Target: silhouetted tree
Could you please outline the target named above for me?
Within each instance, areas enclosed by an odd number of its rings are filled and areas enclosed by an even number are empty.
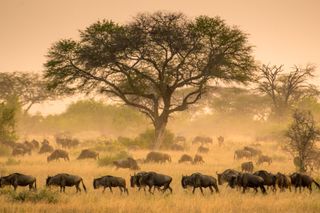
[[[273,106],[272,107],[273,115],[280,118],[288,112],[288,110],[293,108],[300,101],[307,97],[318,95],[319,92],[315,85],[308,83],[311,78],[314,77],[315,67],[310,65],[303,68],[295,66],[289,73],[285,73],[282,65],[278,66],[262,65],[259,70],[258,79],[257,81],[259,90],[270,98]]]
[[[254,66],[254,61],[251,55],[251,47],[247,42],[247,35],[235,27],[230,27],[219,17],[211,18],[204,15],[191,20],[180,13],[171,13],[157,12],[152,14],[139,14],[130,23],[121,25],[110,21],[98,21],[81,32],[79,41],[69,39],[61,40],[55,43],[48,52],[45,73],[46,78],[50,81],[49,88],[67,92],[98,92],[110,96],[116,97],[127,105],[137,108],[150,118],[155,128],[155,135],[154,148],[159,148],[163,140],[163,135],[170,115],[175,112],[185,110],[200,99],[210,81],[215,80],[221,80],[227,82],[246,82],[251,79]],[[178,93],[181,89],[185,89],[183,93]]]
[[[295,158],[295,164],[298,165],[300,171],[305,172],[312,161],[314,152],[316,149],[316,142],[318,138],[319,140],[319,135],[320,131],[316,126],[316,124],[310,111],[300,111],[296,110],[293,115],[293,122],[290,126],[286,133],[286,135],[289,139],[288,147],[290,151]],[[300,161],[297,164],[296,161]]]

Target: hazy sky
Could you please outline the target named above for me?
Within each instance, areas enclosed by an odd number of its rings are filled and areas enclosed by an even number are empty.
[[[180,11],[191,17],[200,15],[219,16],[226,20],[228,24],[237,25],[244,31],[250,34],[249,40],[251,44],[255,46],[254,53],[257,59],[264,63],[283,64],[289,67],[294,64],[303,65],[307,63],[312,63],[318,66],[318,77],[320,74],[320,0],[223,0],[219,1],[213,0],[198,0],[194,1],[182,0],[0,0],[0,71],[37,71],[42,70],[46,52],[52,43],[62,38],[76,38],[79,30],[100,19],[110,19],[123,23],[129,20],[139,12],[150,12],[159,10]]]

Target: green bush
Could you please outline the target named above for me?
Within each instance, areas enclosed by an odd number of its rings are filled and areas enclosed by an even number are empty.
[[[133,144],[140,146],[142,148],[151,148],[155,139],[155,132],[153,129],[149,129],[147,130],[139,135],[140,136],[136,137]],[[174,142],[174,134],[168,130],[166,130],[164,134],[164,139],[161,148],[165,148],[164,149],[171,147],[171,146]]]
[[[98,162],[98,166],[108,166],[112,165],[112,162],[116,160],[124,159],[125,158],[126,158],[131,156],[125,151],[121,151],[115,154],[110,154],[104,157],[99,159]]]
[[[11,201],[16,202],[38,202],[57,203],[59,200],[59,195],[57,192],[53,192],[49,190],[43,189],[42,190],[36,191],[27,191],[17,192],[19,193],[12,191],[10,194]]]

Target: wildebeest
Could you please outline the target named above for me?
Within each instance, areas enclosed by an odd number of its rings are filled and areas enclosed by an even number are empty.
[[[183,188],[187,188],[189,186],[193,187],[193,191],[192,192],[194,193],[196,188],[200,188],[201,193],[204,194],[202,188],[207,188],[208,186],[212,194],[213,192],[213,187],[217,193],[219,192],[218,185],[217,187],[217,182],[216,178],[212,177],[213,176],[204,175],[200,173],[193,173],[192,175],[188,176],[182,176],[181,183]]]
[[[57,160],[61,158],[62,158],[66,161],[69,161],[70,160],[69,157],[68,153],[66,151],[59,149],[57,149],[53,151],[47,158],[47,162],[49,162],[53,160]]]
[[[39,149],[39,145],[40,146],[38,141],[34,139],[30,142],[32,144],[34,149]]]
[[[205,147],[201,145],[202,146],[199,146],[197,151],[200,153],[208,153],[209,152],[209,148]]]
[[[4,176],[0,178],[0,187],[2,187],[6,185],[13,185],[15,192],[17,188],[19,186],[29,186],[29,190],[33,189],[35,190],[37,189],[36,178],[32,176],[26,175],[19,173],[14,173],[7,176]]]
[[[54,148],[48,143],[42,143],[41,148],[40,146],[39,154],[46,153],[50,153],[54,151]]]
[[[162,163],[171,162],[171,156],[167,154],[159,152],[152,151],[147,154],[145,162],[149,162]]]
[[[18,148],[14,148],[12,151],[12,156],[16,156],[21,155],[23,156],[28,153],[26,150],[20,147],[16,147]]]
[[[246,146],[242,149],[250,152],[252,157],[254,157],[262,154],[261,150],[257,149],[247,146]]]
[[[276,183],[280,190],[280,191],[284,191],[285,189],[289,189],[291,193],[291,182],[290,177],[289,177],[286,175],[279,172],[278,172],[276,176]]]
[[[225,172],[219,173],[217,171],[218,184],[221,185],[225,182],[228,182],[228,185],[230,185],[230,181],[231,181],[233,177],[236,177],[241,173],[237,171],[232,169],[228,169],[224,171]]]
[[[248,173],[241,173],[236,176],[232,176],[230,183],[230,186],[233,188],[238,185],[239,187],[243,187],[243,192],[244,194],[247,188],[251,188],[255,189],[256,192],[258,192],[257,188],[259,187],[264,195],[266,192],[266,190],[264,186],[264,179],[261,177]]]
[[[146,173],[141,175],[140,179],[139,177],[139,182],[140,186],[148,186],[149,188],[149,193],[153,194],[155,190],[156,187],[160,189],[160,187],[164,187],[162,189],[163,194],[168,188],[172,194],[172,189],[170,186],[170,185],[172,181],[172,177],[171,177],[167,175],[161,174],[154,172],[148,172]],[[152,187],[154,187],[154,188],[153,192],[151,192]]]
[[[201,155],[197,154],[194,156],[193,163],[196,164],[204,163],[203,157]]]
[[[124,178],[120,177],[117,177],[108,175],[98,178],[94,179],[93,184],[94,189],[98,189],[99,187],[103,187],[103,193],[107,187],[108,189],[109,187],[110,192],[114,192],[112,190],[112,187],[119,187],[121,194],[123,193],[121,192],[126,192],[128,195],[128,190],[126,187],[126,182]]]
[[[238,149],[240,150],[235,150],[234,155],[234,159],[240,159],[244,158],[251,159],[252,157],[252,155],[250,151],[246,150]]]
[[[52,185],[59,186],[60,186],[60,192],[65,192],[65,188],[66,186],[69,187],[75,186],[76,188],[76,192],[81,192],[81,190],[79,186],[81,181],[84,191],[86,192],[86,187],[84,183],[82,178],[78,176],[65,173],[61,173],[54,176],[48,176],[46,180],[46,186],[48,187]]]
[[[291,183],[295,188],[295,190],[296,192],[298,187],[299,188],[299,192],[301,192],[301,187],[305,188],[306,186],[309,190],[311,194],[312,190],[312,183],[316,183],[315,184],[320,190],[320,185],[311,177],[305,174],[294,172],[296,173],[294,173],[290,175]]]
[[[252,173],[254,168],[253,163],[252,161],[248,161],[250,162],[245,162],[241,164],[242,173],[243,172],[247,172]]]
[[[80,159],[84,159],[91,158],[97,160],[95,159],[99,159],[99,153],[96,152],[92,150],[86,149],[84,149],[84,151],[83,149],[77,159],[80,160]]]
[[[265,162],[268,163],[269,166],[272,162],[272,158],[268,156],[264,155],[260,155],[258,158],[257,163],[257,165],[259,165]]]
[[[178,163],[191,162],[192,163],[193,162],[193,158],[189,155],[187,154],[183,154],[180,158],[178,162]]]
[[[129,157],[125,159],[121,159],[119,160],[113,161],[113,163],[116,167],[116,169],[122,168],[126,169],[127,168],[134,170],[140,170],[140,168],[137,163],[133,158]]]
[[[180,151],[184,151],[184,147],[182,145],[178,144],[174,144],[171,146],[171,150]]]
[[[277,181],[276,175],[273,174],[264,170],[260,170],[253,173],[253,174],[258,176],[262,178],[263,178],[264,182],[263,184],[266,186],[271,186],[273,191],[276,191],[276,179]]]
[[[59,135],[57,136],[56,137],[56,142],[57,144],[62,146],[62,148],[68,148],[77,147],[75,146],[79,145],[79,140],[75,138],[71,138],[70,136],[63,135]]]
[[[192,144],[202,143],[200,144],[212,144],[213,142],[212,138],[208,137],[201,136],[197,136],[193,139]]]
[[[221,147],[224,143],[224,137],[223,136],[218,136],[220,137],[217,137],[219,147],[220,145]]]

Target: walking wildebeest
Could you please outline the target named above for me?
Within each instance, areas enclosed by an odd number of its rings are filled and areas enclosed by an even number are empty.
[[[16,156],[21,155],[23,156],[29,152],[26,152],[26,150],[20,147],[17,147],[13,149],[12,152],[12,156]]]
[[[251,188],[255,189],[256,193],[258,192],[257,188],[259,187],[264,195],[265,193],[266,195],[266,190],[264,186],[264,179],[261,177],[248,173],[242,173],[240,174],[232,177],[230,183],[231,188],[233,188],[238,185],[239,187],[243,187],[243,193],[245,193],[245,192],[248,187]]]
[[[205,147],[201,145],[200,147],[199,145],[197,152],[202,153],[208,153],[209,152],[209,148]]]
[[[154,172],[148,172],[145,174],[141,175],[141,176],[140,180],[139,178],[140,186],[145,186],[145,185],[149,187],[149,192],[150,194],[154,194],[155,188],[158,187],[160,187],[159,188],[163,186],[162,192],[164,193],[168,188],[172,194],[172,187],[171,189],[170,184],[172,181],[172,177]],[[154,188],[153,192],[151,192],[152,187],[154,187]]]
[[[79,160],[81,159],[85,159],[90,158],[95,159],[93,160],[99,159],[99,153],[96,152],[92,150],[86,149],[84,149],[84,151],[83,149],[77,159]]]
[[[34,139],[30,142],[32,144],[34,149],[39,149],[39,145],[40,146],[38,141]]]
[[[113,163],[116,167],[116,169],[123,168],[128,168],[134,170],[140,170],[140,168],[137,163],[133,158],[129,157],[128,158],[119,160],[113,161]]]
[[[86,193],[86,186],[85,186],[82,178],[78,176],[64,173],[61,173],[54,176],[48,176],[46,180],[46,186],[48,187],[52,185],[59,186],[60,186],[60,192],[65,192],[65,188],[66,186],[69,187],[75,186],[76,188],[76,192],[81,192],[81,190],[79,186],[81,181],[84,190]]]
[[[198,164],[205,163],[202,156],[198,154],[197,153],[194,157],[193,162],[193,164]]]
[[[244,150],[235,150],[234,155],[234,159],[240,159],[244,158],[251,159],[252,157],[252,155],[250,151]]]
[[[242,149],[250,152],[252,157],[254,157],[262,154],[261,150],[246,146]]]
[[[276,183],[278,186],[280,190],[280,191],[284,191],[287,187],[291,193],[291,182],[290,177],[286,175],[279,172],[278,172],[276,176],[277,180],[276,178]]]
[[[62,158],[66,161],[69,161],[70,160],[69,157],[68,153],[66,151],[59,149],[57,149],[53,151],[47,158],[47,162],[49,162],[53,160],[57,160],[61,158]]]
[[[110,192],[114,192],[112,190],[112,187],[119,187],[121,194],[124,192],[126,192],[128,195],[128,190],[126,187],[126,182],[124,178],[120,177],[117,177],[109,175],[94,179],[93,184],[94,189],[97,189],[102,186],[103,188],[103,193],[107,187],[108,189],[109,187]]]
[[[50,144],[46,143],[42,143],[41,148],[40,146],[39,154],[46,153],[50,153],[54,151],[54,149]]]
[[[156,152],[152,151],[147,154],[145,162],[149,162],[162,163],[171,162],[171,158],[170,155],[164,153],[158,152]]]
[[[37,189],[36,178],[32,176],[26,175],[19,173],[14,173],[7,176],[4,176],[0,178],[0,187],[2,187],[6,185],[13,185],[15,192],[17,188],[19,186],[29,186],[29,190],[33,189],[35,190]]]
[[[247,172],[252,173],[254,168],[253,163],[252,161],[248,161],[250,162],[245,162],[241,164],[242,173],[243,172]]]
[[[259,165],[265,162],[268,163],[269,166],[272,162],[272,158],[268,156],[264,155],[260,155],[257,161],[257,165]]]
[[[253,173],[253,174],[258,176],[262,178],[263,178],[264,182],[263,184],[266,186],[271,186],[273,191],[275,192],[276,190],[276,175],[273,174],[264,170],[260,170]]]
[[[218,184],[221,185],[225,182],[228,182],[229,187],[230,186],[230,182],[234,176],[235,177],[237,176],[241,173],[237,171],[232,169],[228,169],[224,171],[225,172],[219,173],[217,171]]]
[[[187,188],[189,186],[193,187],[193,191],[192,192],[194,193],[196,188],[200,188],[201,193],[204,195],[202,187],[205,188],[209,187],[212,195],[213,191],[213,187],[217,193],[219,192],[218,185],[217,187],[217,182],[216,178],[212,177],[213,176],[204,175],[200,173],[193,173],[192,175],[188,176],[182,176],[181,183],[183,188]]]
[[[309,190],[311,194],[312,190],[312,183],[316,183],[315,184],[320,190],[320,185],[311,177],[305,174],[294,172],[296,173],[294,173],[290,175],[291,183],[295,188],[295,190],[296,192],[298,187],[299,188],[299,192],[301,192],[301,187],[305,188],[306,186]]]
[[[178,162],[178,163],[191,162],[192,163],[193,162],[193,158],[189,155],[187,154],[183,154],[180,158]]]

